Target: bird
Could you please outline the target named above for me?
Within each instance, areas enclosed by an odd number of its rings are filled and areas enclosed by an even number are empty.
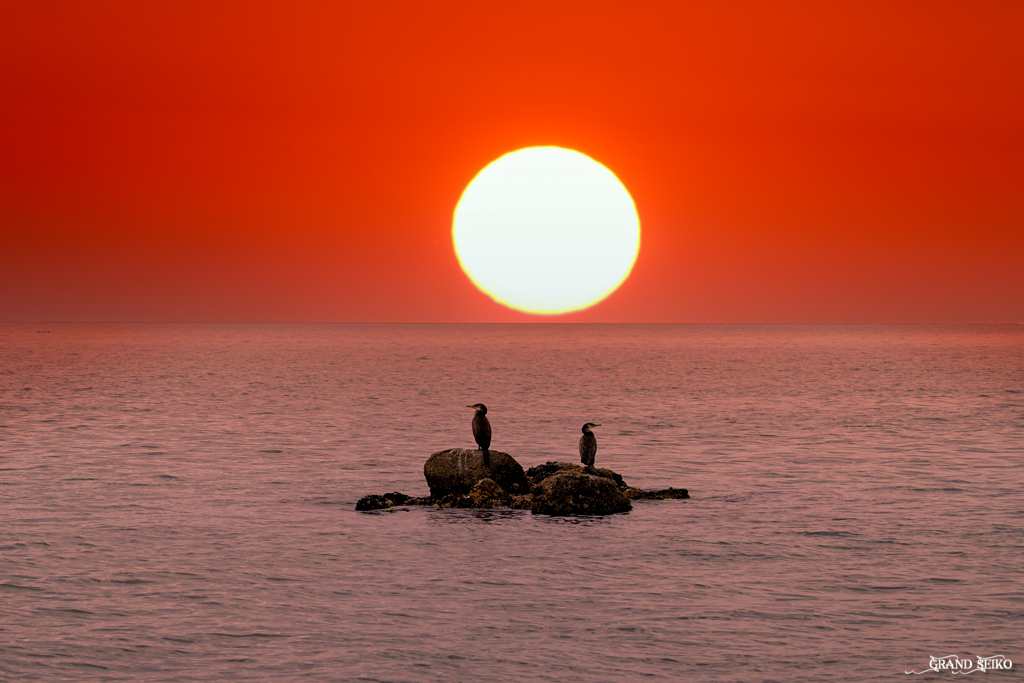
[[[597,449],[597,442],[596,437],[592,431],[592,428],[602,426],[599,424],[591,423],[587,422],[582,428],[583,435],[579,442],[579,449],[581,462],[585,465],[584,469],[590,474],[599,474],[594,466]]]
[[[489,420],[486,416],[487,410],[486,406],[480,403],[467,406],[474,409],[475,413],[472,422],[472,429],[474,438],[477,444],[482,451],[484,465],[489,467],[489,450],[491,439],[491,428]]]

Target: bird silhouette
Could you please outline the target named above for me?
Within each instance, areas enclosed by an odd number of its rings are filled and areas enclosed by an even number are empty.
[[[588,422],[582,426],[583,435],[579,442],[580,459],[583,464],[586,471],[591,474],[599,474],[594,466],[597,449],[597,440],[591,429],[602,425]]]
[[[484,465],[489,467],[489,449],[491,441],[491,428],[489,420],[486,416],[487,410],[486,405],[477,403],[466,407],[473,408],[475,412],[472,422],[472,428],[474,439],[482,452]]]

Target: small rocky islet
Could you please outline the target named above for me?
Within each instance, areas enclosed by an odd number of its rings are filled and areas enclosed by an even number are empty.
[[[669,488],[658,490],[644,490],[629,486],[617,472],[603,468],[596,469],[596,475],[573,463],[551,461],[525,470],[510,454],[491,450],[486,464],[482,451],[456,448],[433,453],[424,464],[424,472],[430,491],[430,497],[413,497],[397,492],[365,496],[356,503],[356,511],[375,511],[400,506],[422,505],[446,508],[490,508],[501,507],[531,511],[536,514],[559,515],[604,515],[630,511],[634,500],[689,499],[687,488]]]

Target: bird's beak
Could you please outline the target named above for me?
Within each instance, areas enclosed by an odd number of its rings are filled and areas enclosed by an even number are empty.
[[[474,406],[472,405],[468,405],[465,407],[474,408]]]
[[[600,424],[596,424],[593,426],[603,426]]]

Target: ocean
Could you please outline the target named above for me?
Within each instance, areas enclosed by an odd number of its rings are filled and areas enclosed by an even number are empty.
[[[935,657],[1005,657],[1013,668],[984,673],[1005,681],[1019,676],[1024,660],[1024,326],[127,324],[0,324],[0,679],[14,681],[848,681],[915,680]],[[354,502],[370,493],[428,494],[421,467],[433,451],[473,445],[468,404],[486,403],[494,434],[492,448],[512,454],[525,468],[554,459],[575,462],[582,423],[599,422],[597,462],[640,488],[686,487],[691,500],[636,501],[630,514],[556,519],[524,511],[404,508],[362,514]]]

